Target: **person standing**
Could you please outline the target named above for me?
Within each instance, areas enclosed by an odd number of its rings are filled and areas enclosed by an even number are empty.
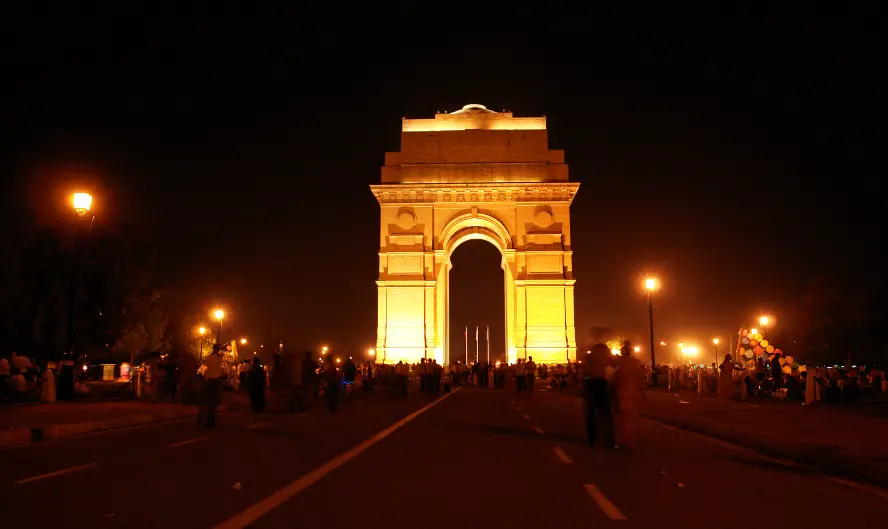
[[[40,389],[41,389],[41,402],[52,403],[56,402],[56,384],[54,370],[56,366],[55,362],[50,362],[45,369]]]
[[[615,442],[618,447],[631,448],[635,443],[635,430],[640,412],[640,404],[644,382],[643,370],[639,361],[633,356],[631,345],[627,339],[622,348],[618,366],[613,376],[614,393],[616,397],[614,409]]]
[[[536,374],[536,366],[531,355],[530,355],[524,365],[525,367],[526,387],[528,393],[533,393],[534,385]]]
[[[220,398],[221,379],[224,375],[222,368],[222,360],[220,346],[217,344],[213,346],[213,352],[205,358],[203,362],[206,368],[205,377],[205,395],[206,409],[204,413],[205,425],[206,428],[216,428],[216,413]]]
[[[606,448],[614,448],[613,433],[613,422],[607,378],[607,371],[609,366],[611,355],[609,348],[603,342],[594,345],[586,355],[583,365],[584,389],[584,405],[587,440],[589,446],[595,446],[600,438]]]
[[[247,381],[252,410],[256,413],[262,412],[266,406],[266,373],[258,356],[254,356],[251,367],[248,373]]]

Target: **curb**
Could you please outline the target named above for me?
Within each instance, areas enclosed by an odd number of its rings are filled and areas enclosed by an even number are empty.
[[[888,466],[869,458],[856,457],[852,454],[843,455],[840,448],[801,442],[794,443],[792,447],[784,447],[756,439],[745,438],[741,435],[733,436],[696,424],[678,422],[643,413],[642,417],[682,430],[748,449],[765,458],[777,460],[781,458],[791,460],[790,464],[831,477],[848,479],[883,488],[888,488]]]
[[[198,416],[198,408],[194,406],[188,406],[179,411],[169,411],[153,413],[138,413],[128,416],[106,421],[87,421],[75,423],[44,426],[35,428],[15,427],[0,430],[0,449],[22,446],[49,440],[53,440],[82,435],[95,432],[125,428],[154,423],[164,422]],[[240,407],[235,403],[224,405],[219,405],[218,412],[236,411]]]

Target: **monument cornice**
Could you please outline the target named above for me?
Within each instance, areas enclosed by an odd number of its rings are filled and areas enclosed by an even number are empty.
[[[579,182],[529,182],[523,183],[507,182],[480,182],[476,183],[407,183],[370,185],[371,190],[380,204],[467,203],[571,203],[580,186]]]

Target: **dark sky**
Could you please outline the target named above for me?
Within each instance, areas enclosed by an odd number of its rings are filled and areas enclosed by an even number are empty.
[[[698,341],[735,331],[748,317],[796,304],[810,276],[844,270],[866,273],[881,249],[877,190],[884,175],[869,162],[876,151],[878,108],[885,109],[875,15],[841,5],[829,14],[790,10],[593,13],[560,17],[514,5],[508,12],[440,11],[438,3],[413,13],[404,7],[347,19],[345,5],[315,12],[308,8],[218,9],[213,15],[180,7],[165,14],[124,2],[106,10],[55,6],[4,16],[3,148],[10,166],[3,184],[9,221],[18,226],[34,222],[81,177],[96,191],[97,222],[110,226],[139,226],[160,250],[160,274],[184,306],[227,305],[232,329],[272,342],[282,338],[303,344],[329,343],[352,351],[375,342],[378,206],[367,186],[379,181],[384,152],[398,150],[400,117],[426,117],[476,102],[520,116],[548,116],[551,149],[565,149],[572,179],[583,184],[572,207],[575,260],[577,339],[583,344],[592,325],[614,325],[646,341],[647,306],[639,284],[645,273],[658,274],[665,288],[656,299],[658,338]],[[467,243],[455,257],[495,286],[476,303],[453,300],[460,321],[502,324],[501,273],[495,251]],[[473,282],[460,274],[454,295],[471,296]]]

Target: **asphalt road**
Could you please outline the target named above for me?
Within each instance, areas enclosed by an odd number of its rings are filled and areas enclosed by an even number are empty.
[[[585,446],[578,399],[561,394],[537,393],[531,396],[467,388],[439,399],[417,393],[405,399],[395,394],[362,395],[333,413],[316,410],[304,415],[231,413],[221,416],[218,430],[202,430],[189,420],[60,440],[0,452],[0,507],[5,525],[19,529],[40,527],[150,528],[163,527],[269,528],[302,526],[451,528],[459,525],[482,528],[549,527],[639,527],[734,528],[790,526],[875,526],[888,516],[888,492],[862,488],[766,459],[747,451],[649,421],[641,421],[638,447],[631,451],[606,451]]]

